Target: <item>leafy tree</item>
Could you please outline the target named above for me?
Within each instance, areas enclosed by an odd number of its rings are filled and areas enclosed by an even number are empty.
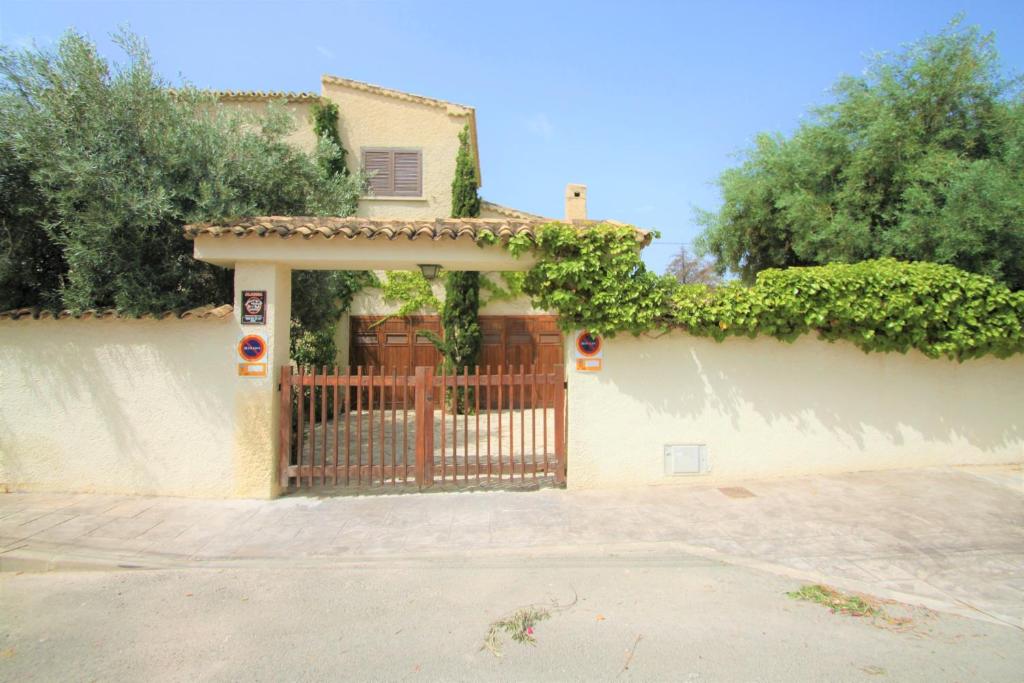
[[[698,284],[717,285],[721,283],[722,278],[716,271],[716,267],[713,262],[697,257],[691,256],[689,252],[685,246],[681,246],[679,250],[667,267],[666,275],[672,277],[681,284]]]
[[[37,189],[31,178],[32,168],[23,163],[13,154],[11,141],[5,137],[10,134],[9,127],[0,125],[0,169],[0,310],[25,307],[61,308],[60,293],[63,278],[67,270],[62,250],[50,238],[43,226],[48,210],[46,203],[40,200]],[[0,105],[0,116],[5,109]]]
[[[1002,79],[993,37],[954,22],[948,28],[895,54],[874,57],[864,76],[841,78],[834,88],[835,102],[814,110],[812,118],[789,137],[761,134],[739,167],[725,171],[719,180],[725,202],[717,213],[700,212],[698,218],[706,228],[697,249],[718,259],[719,270],[732,269],[749,283],[764,268],[857,261],[885,256],[950,264],[993,277],[1016,289],[1024,288],[1024,194],[1020,190],[1024,171],[1024,102],[1020,97],[1020,77]]]
[[[139,38],[124,32],[114,36],[127,57],[123,64],[109,64],[85,37],[69,31],[54,52],[0,48],[0,138],[5,158],[0,165],[0,207],[8,250],[0,267],[3,286],[0,297],[5,305],[59,305],[73,309],[112,307],[133,315],[232,301],[232,272],[193,259],[192,246],[181,234],[185,223],[244,215],[277,214],[351,214],[358,200],[361,178],[328,174],[317,160],[339,153],[332,141],[321,138],[315,155],[306,154],[285,142],[295,122],[280,106],[271,106],[265,116],[250,116],[219,106],[213,97],[186,86],[173,90],[155,72],[148,52]],[[39,276],[20,289],[10,286],[11,278],[25,272]],[[301,310],[306,289],[296,291],[296,308]]]

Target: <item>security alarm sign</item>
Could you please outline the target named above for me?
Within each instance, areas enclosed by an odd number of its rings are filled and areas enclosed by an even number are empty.
[[[582,372],[597,372],[602,369],[603,361],[603,342],[600,336],[591,333],[587,331],[580,331],[575,338],[575,348],[576,370]]]
[[[266,325],[266,291],[262,290],[243,290],[242,295],[241,323],[245,325]]]

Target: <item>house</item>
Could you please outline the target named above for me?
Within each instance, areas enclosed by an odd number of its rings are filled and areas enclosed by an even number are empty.
[[[216,94],[221,103],[256,112],[272,101],[281,102],[298,124],[289,142],[311,152],[317,142],[312,126],[312,106],[324,99],[337,104],[339,111],[339,132],[351,170],[362,169],[370,175],[370,193],[360,200],[357,215],[377,219],[431,220],[451,216],[451,185],[454,178],[460,131],[468,127],[475,158],[478,182],[482,185],[475,109],[471,107],[334,76],[326,75],[321,78],[321,94],[222,90]],[[440,359],[432,343],[416,334],[417,330],[441,331],[437,311],[421,310],[410,316],[397,316],[401,302],[385,301],[381,289],[367,289],[356,295],[348,315],[338,324],[339,365],[357,365],[401,368],[435,364]],[[533,308],[526,296],[488,300],[483,291],[480,319],[484,335],[481,365],[551,365],[561,362],[564,343],[553,314]],[[565,220],[586,220],[586,186],[572,183],[566,187]],[[535,214],[483,200],[481,218],[543,219]],[[437,300],[443,301],[443,285],[438,281],[431,283]],[[499,273],[486,273],[482,275],[501,286],[505,285]]]

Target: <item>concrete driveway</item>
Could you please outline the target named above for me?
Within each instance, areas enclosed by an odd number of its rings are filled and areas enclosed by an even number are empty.
[[[503,556],[544,557],[574,553],[602,557],[685,553],[804,580],[809,580],[1024,629],[1024,482],[1020,466],[1000,468],[892,471],[753,482],[727,487],[652,488],[614,492],[561,491],[452,493],[321,498],[294,496],[272,501],[220,501],[87,495],[9,494],[0,496],[0,570],[99,566],[316,568],[386,559],[396,566],[443,558]]]

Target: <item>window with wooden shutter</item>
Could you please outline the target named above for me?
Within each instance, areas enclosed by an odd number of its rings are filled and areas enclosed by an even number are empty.
[[[369,186],[374,196],[385,197],[420,197],[422,193],[422,154],[420,150],[381,148],[363,149],[363,170],[369,177]]]

